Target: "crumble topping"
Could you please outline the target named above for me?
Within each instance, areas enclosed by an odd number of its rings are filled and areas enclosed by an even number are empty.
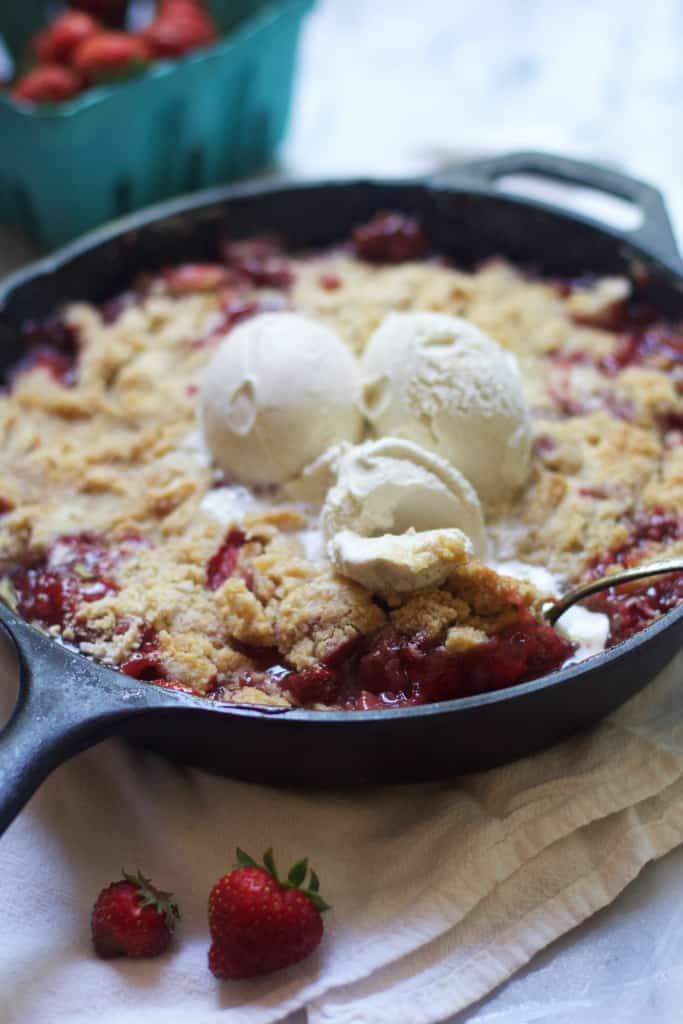
[[[440,585],[413,595],[378,597],[313,556],[305,536],[317,527],[306,507],[263,487],[218,513],[221,490],[236,490],[196,442],[198,380],[216,345],[235,324],[263,310],[295,309],[332,328],[354,355],[361,355],[370,335],[390,311],[436,311],[467,318],[516,356],[533,418],[534,449],[530,479],[489,527],[500,556],[543,566],[570,586],[597,571],[683,550],[683,335],[661,321],[629,323],[630,284],[621,278],[567,283],[537,280],[497,258],[468,273],[428,259],[379,262],[373,240],[365,250],[287,257],[271,242],[259,255],[234,243],[223,265],[191,265],[150,276],[119,302],[100,308],[75,302],[50,326],[33,328],[26,358],[0,402],[0,570],[10,577],[23,613],[84,652],[140,678],[226,700],[279,705],[374,707],[392,703],[378,696],[372,673],[382,679],[381,693],[417,693],[423,679],[443,681],[445,656],[462,657],[469,681],[483,674],[477,658],[505,660],[516,628],[538,644],[520,671],[538,673],[572,655],[570,644],[536,633],[543,592],[472,559],[454,567]],[[596,602],[595,607],[619,618],[611,640],[628,634],[623,605]],[[349,664],[360,681],[360,694],[350,695]],[[653,615],[679,596],[671,585]],[[426,682],[416,699],[440,699]],[[66,537],[68,557],[60,562],[57,549]]]

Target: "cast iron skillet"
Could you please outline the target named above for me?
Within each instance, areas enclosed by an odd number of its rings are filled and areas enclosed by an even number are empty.
[[[39,784],[58,763],[115,732],[170,757],[215,772],[273,784],[331,785],[424,780],[489,768],[541,749],[604,716],[645,685],[677,653],[683,642],[683,605],[626,642],[582,664],[503,691],[431,705],[378,712],[339,713],[223,706],[140,683],[65,649],[0,605],[0,621],[18,649],[21,679],[16,708],[0,736],[0,833]],[[43,316],[66,299],[102,300],[123,289],[137,272],[174,261],[212,259],[220,233],[240,237],[266,229],[283,232],[294,247],[318,245],[348,236],[350,227],[384,208],[418,213],[434,245],[465,265],[495,253],[538,265],[544,271],[570,276],[586,271],[635,274],[644,296],[669,315],[683,317],[683,268],[660,195],[651,187],[611,171],[545,155],[515,154],[470,164],[439,180],[399,182],[370,181],[221,189],[165,204],[97,232],[8,279],[0,288],[0,366],[7,366],[20,354],[19,326],[24,319]],[[632,201],[643,211],[643,225],[633,232],[618,232],[545,204],[511,198],[494,189],[497,176],[523,171],[587,185]]]

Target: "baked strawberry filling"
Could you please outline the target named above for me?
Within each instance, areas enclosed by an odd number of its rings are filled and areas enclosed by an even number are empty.
[[[549,593],[513,583],[496,565],[510,559],[548,571],[561,588],[622,568],[683,551],[683,331],[642,304],[636,283],[588,276],[561,283],[521,271],[498,257],[465,271],[432,251],[425,229],[413,214],[388,211],[357,227],[348,239],[324,251],[294,254],[275,235],[217,242],[196,260],[154,270],[99,307],[78,303],[24,329],[25,356],[12,370],[0,402],[0,551],[4,551],[2,594],[27,619],[135,679],[221,701],[356,710],[422,705],[504,689],[547,674],[586,654],[544,622],[540,610]],[[331,331],[360,364],[385,317],[432,312],[466,320],[516,357],[534,424],[529,473],[510,499],[505,521],[486,511],[488,539],[504,534],[513,551],[485,553],[485,544],[414,593],[399,589],[388,595],[361,575],[343,574],[323,543],[317,498],[293,497],[275,478],[243,477],[206,447],[206,420],[201,415],[206,369],[218,346],[236,346],[247,320],[284,312],[308,317]],[[592,598],[586,607],[608,617],[610,646],[622,641],[683,601],[683,572],[613,588]],[[383,397],[380,379],[368,393],[363,425],[341,445],[361,447]],[[281,464],[289,441],[285,429],[262,453]],[[245,424],[256,408],[250,379],[240,393]],[[311,435],[333,414],[316,400]],[[285,360],[278,374],[294,392],[301,383]],[[376,436],[404,438],[400,420]],[[64,522],[97,523],[97,529],[69,532]],[[219,514],[220,489],[237,504]],[[453,465],[472,483],[479,465],[463,470],[453,455]],[[417,495],[427,469],[420,463],[413,487]]]
[[[239,530],[231,530],[228,534],[225,541],[209,561],[207,567],[207,585],[210,590],[215,590],[234,574],[237,567],[240,551],[246,540],[245,534]]]
[[[499,690],[540,677],[559,668],[573,655],[575,648],[547,625],[538,621],[526,608],[520,606],[514,623],[469,650],[461,652],[449,651],[443,641],[423,635],[406,636],[388,627],[373,637],[358,638],[333,651],[321,662],[298,672],[287,667],[274,651],[267,651],[261,662],[262,672],[276,675],[280,684],[301,706],[324,705],[353,710],[365,710],[426,704]]]
[[[380,212],[371,221],[357,227],[353,233],[353,244],[356,252],[359,257],[370,262],[398,263],[422,258],[426,254],[428,247],[427,240],[421,225],[417,218],[394,212]]]
[[[676,607],[683,598],[683,573],[679,573],[623,584],[593,596],[589,603],[591,609],[607,615],[610,623],[609,646],[624,640],[649,624],[661,615]],[[673,543],[683,538],[683,516],[667,512],[659,507],[639,513],[633,522],[630,534],[626,541],[605,554],[592,558],[587,574],[587,578],[597,578],[606,574],[612,566],[631,567],[651,559],[659,546]]]
[[[60,536],[47,550],[43,556],[13,571],[8,577],[18,611],[27,619],[42,627],[58,627],[73,642],[83,641],[91,638],[91,632],[78,615],[84,605],[90,605],[118,591],[117,573],[121,565],[145,542],[140,536],[129,534],[113,545],[97,533],[86,531],[82,533]]]

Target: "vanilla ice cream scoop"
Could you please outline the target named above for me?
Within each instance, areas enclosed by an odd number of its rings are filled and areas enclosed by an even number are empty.
[[[483,559],[487,553],[487,542],[481,507],[475,491],[463,475],[438,456],[409,441],[388,437],[339,451],[335,466],[336,482],[328,492],[322,511],[321,521],[324,539],[330,552],[333,539],[345,529],[364,537],[377,537],[388,534],[401,535],[411,530],[419,532],[455,527],[468,537],[476,554]]]
[[[384,596],[399,595],[440,585],[454,569],[466,562],[472,554],[472,545],[462,531],[452,528],[416,532],[412,530],[400,535],[389,534],[377,537],[363,537],[353,531],[345,530],[335,536],[330,545],[330,555],[337,572],[360,583],[372,592]]]
[[[515,357],[466,320],[437,312],[390,313],[370,338],[362,359],[360,404],[376,435],[390,435],[411,440],[445,458],[465,475],[486,505],[497,505],[522,485],[528,472],[531,446],[530,416]]]
[[[281,483],[292,478],[330,446],[341,441],[356,441],[363,425],[356,403],[358,380],[356,359],[332,330],[304,316],[293,313],[267,313],[255,317],[236,327],[222,342],[206,368],[201,389],[201,420],[206,441],[217,463],[232,477],[246,484]]]

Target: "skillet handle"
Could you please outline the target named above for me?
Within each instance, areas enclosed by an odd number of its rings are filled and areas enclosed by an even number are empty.
[[[667,263],[674,263],[679,270],[682,261],[669,215],[661,193],[651,185],[610,168],[541,152],[523,151],[468,162],[453,169],[459,178],[463,177],[477,184],[492,187],[501,176],[518,173],[527,173],[591,188],[632,202],[642,213],[642,223],[635,229],[618,231],[623,238],[644,248]]]
[[[0,604],[0,624],[13,642],[18,654],[20,678],[17,702],[9,721],[0,731],[0,837],[38,786],[55,767],[75,754],[123,728],[131,719],[169,705],[164,691],[150,686],[126,685],[123,678],[81,656],[75,656],[13,614],[5,605]]]

